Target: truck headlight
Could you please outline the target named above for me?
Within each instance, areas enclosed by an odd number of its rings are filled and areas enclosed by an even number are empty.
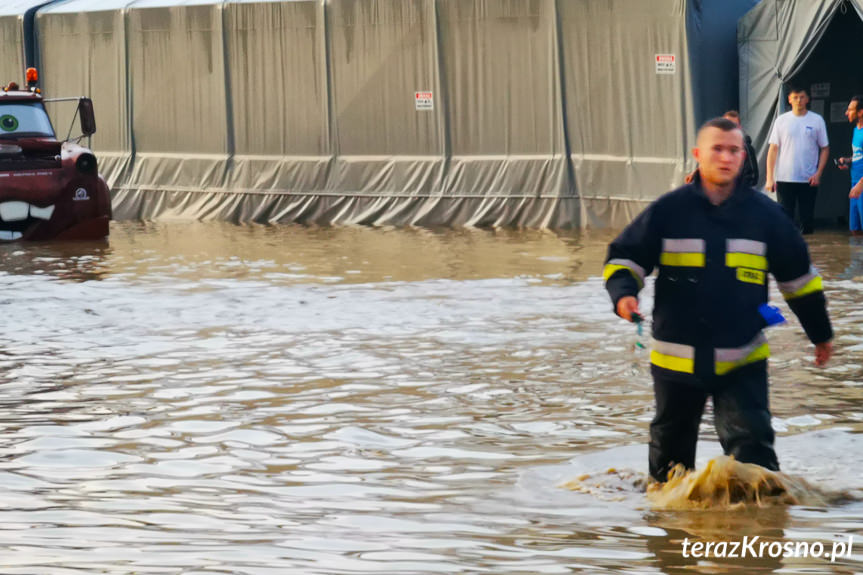
[[[95,156],[90,153],[82,153],[76,161],[76,167],[79,172],[86,174],[96,173],[97,168],[97,161]]]

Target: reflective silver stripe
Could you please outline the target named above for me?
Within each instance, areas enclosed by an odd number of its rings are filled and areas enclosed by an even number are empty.
[[[727,242],[726,252],[732,252],[743,253],[764,256],[766,256],[767,251],[767,247],[766,243],[754,240],[744,239],[728,239]]]
[[[679,358],[694,360],[695,348],[691,346],[652,339],[651,342],[651,346],[652,350],[662,354]]]
[[[664,239],[662,241],[662,251],[670,253],[705,253],[705,240],[701,239]]]
[[[635,262],[631,260],[625,259],[612,259],[605,263],[608,265],[622,266],[629,269],[637,275],[643,282],[645,277],[645,271],[643,267],[639,265]]]
[[[810,267],[809,273],[792,280],[785,282],[777,282],[780,291],[784,293],[794,293],[801,289],[809,282],[819,275],[814,267]]]
[[[749,343],[741,347],[735,348],[715,348],[715,360],[717,363],[722,362],[739,362],[744,360],[759,346],[767,342],[766,337],[763,332],[759,332],[759,334]]]

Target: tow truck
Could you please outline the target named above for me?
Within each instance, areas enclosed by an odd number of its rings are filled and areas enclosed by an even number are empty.
[[[92,101],[85,97],[44,99],[38,86],[38,71],[29,67],[25,72],[26,86],[23,90],[13,81],[0,90],[0,243],[22,240],[96,240],[108,237],[111,214],[110,192],[106,182],[98,171],[97,159],[91,150],[80,144],[81,140],[95,133],[96,127]],[[56,101],[77,101],[75,116],[80,120],[81,136],[58,140],[43,103]]]

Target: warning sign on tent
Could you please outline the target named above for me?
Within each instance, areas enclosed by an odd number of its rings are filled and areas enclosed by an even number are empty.
[[[415,92],[415,109],[418,111],[434,110],[433,97],[433,92],[429,91],[427,92]]]
[[[656,54],[655,57],[656,74],[676,74],[676,56],[673,54]]]

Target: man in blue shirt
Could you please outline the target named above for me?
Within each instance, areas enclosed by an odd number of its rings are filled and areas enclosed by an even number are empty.
[[[852,157],[839,158],[838,163],[840,169],[851,169],[851,189],[849,193],[850,202],[849,227],[852,235],[858,236],[863,235],[863,198],[861,194],[863,190],[863,96],[857,95],[850,100],[846,113],[849,123],[855,124],[852,139]]]

